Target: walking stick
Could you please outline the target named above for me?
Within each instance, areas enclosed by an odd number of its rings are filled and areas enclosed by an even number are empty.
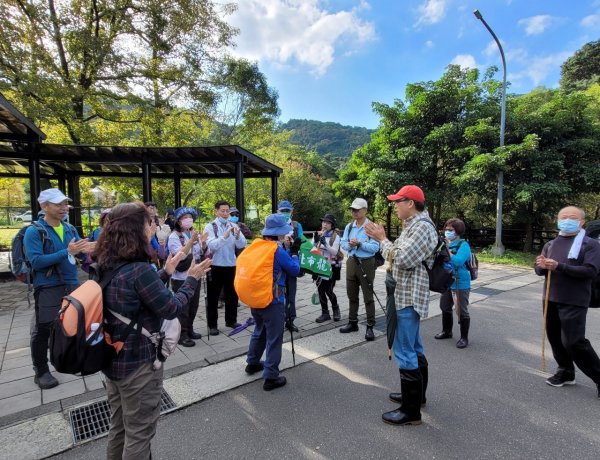
[[[290,333],[290,340],[292,351],[293,365],[295,368],[295,350],[294,346],[293,329],[293,324],[291,323],[287,323],[291,326],[288,329]],[[291,305],[288,301],[287,315],[288,321],[290,316],[291,310]]]
[[[355,259],[361,271],[362,275],[362,276],[366,281],[378,303],[384,314],[384,315],[387,314],[386,310],[383,306],[378,297],[374,289],[373,285],[369,280],[366,273],[363,268],[360,260],[357,256],[353,256]]]
[[[545,347],[546,332],[547,318],[549,297],[549,293],[551,278],[552,271],[548,270],[547,273],[546,285],[545,294],[543,314],[542,334],[541,357],[541,371],[546,372]]]

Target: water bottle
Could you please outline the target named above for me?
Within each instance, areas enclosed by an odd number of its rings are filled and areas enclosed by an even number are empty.
[[[92,323],[91,326],[91,333],[88,335],[87,340],[91,339],[94,335],[98,329],[100,325],[99,323]],[[94,346],[100,343],[103,339],[103,333],[99,333],[98,335],[90,345]]]

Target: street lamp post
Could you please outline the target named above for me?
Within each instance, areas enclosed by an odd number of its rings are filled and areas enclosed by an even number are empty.
[[[480,20],[495,40],[500,52],[503,66],[503,80],[501,106],[500,137],[500,147],[504,146],[505,127],[506,107],[506,61],[502,46],[499,40],[494,32],[483,18],[479,10],[474,10],[475,17]],[[502,208],[503,204],[503,172],[501,169],[498,173],[497,205],[496,226],[496,233],[495,242],[492,251],[492,255],[500,256],[504,254],[505,249],[502,243],[502,218],[503,212]]]

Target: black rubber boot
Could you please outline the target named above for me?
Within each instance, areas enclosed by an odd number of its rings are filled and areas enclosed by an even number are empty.
[[[426,405],[426,392],[428,384],[428,361],[424,355],[419,355],[418,357],[419,369],[421,373],[423,390],[422,393],[422,400],[421,404],[422,406]],[[393,393],[395,392],[389,394],[389,399],[393,402],[400,404],[402,404],[402,393]]]
[[[461,349],[467,347],[469,342],[468,341],[468,336],[470,324],[470,318],[462,318],[460,324],[461,337],[459,341],[457,342],[456,347]]]
[[[336,322],[341,320],[341,318],[340,309],[338,305],[334,305],[336,306],[332,306],[333,314],[333,320],[336,321]]]
[[[357,332],[359,329],[358,325],[358,321],[349,321],[348,324],[339,329],[340,333],[344,333]]]
[[[396,425],[419,425],[422,423],[420,409],[422,398],[423,386],[421,374],[419,369],[413,370],[401,370],[400,371],[401,376],[402,404],[398,409],[383,414],[382,418],[385,423]]]
[[[434,338],[437,339],[445,339],[452,338],[452,333],[453,321],[452,312],[442,312],[442,332],[435,335]]]
[[[327,308],[323,309],[322,307],[322,313],[315,321],[316,323],[320,323],[331,320],[331,317]]]

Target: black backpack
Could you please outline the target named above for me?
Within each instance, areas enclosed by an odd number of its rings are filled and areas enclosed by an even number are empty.
[[[445,240],[438,232],[433,222],[429,219],[423,218],[422,221],[425,221],[432,225],[438,235],[438,242],[433,252],[434,260],[432,267],[430,269],[424,260],[422,263],[429,275],[429,288],[431,292],[444,293],[448,291],[454,281],[454,271],[451,259],[451,255]]]

